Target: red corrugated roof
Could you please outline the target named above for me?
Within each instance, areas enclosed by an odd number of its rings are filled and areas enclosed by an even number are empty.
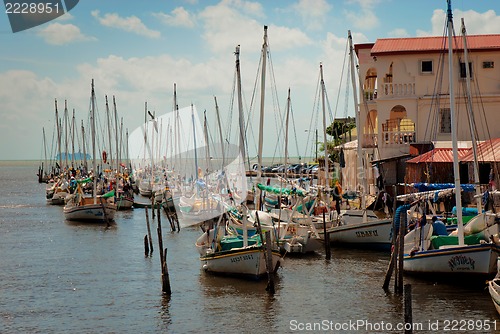
[[[453,162],[453,154],[451,148],[436,148],[434,149],[407,161],[407,163],[449,163]],[[458,150],[459,160],[462,161],[463,157],[469,152],[469,148],[459,148]]]
[[[371,51],[372,56],[391,54],[430,53],[441,52],[447,49],[447,37],[416,37],[414,38],[397,38],[377,39]],[[473,35],[467,36],[467,49],[470,51],[476,50],[487,51],[496,51],[500,50],[500,34],[492,34],[488,35]],[[462,37],[458,36],[454,40],[454,49],[459,50],[463,50]]]
[[[483,162],[500,162],[500,138],[497,138],[485,141],[477,145],[477,151],[478,161]],[[474,158],[474,154],[471,148],[468,153],[462,158],[462,161],[467,162],[471,162]]]

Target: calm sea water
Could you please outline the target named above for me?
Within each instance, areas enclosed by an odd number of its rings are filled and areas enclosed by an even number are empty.
[[[381,288],[388,263],[388,254],[368,251],[333,249],[331,261],[325,261],[323,253],[300,258],[287,257],[278,274],[275,293],[272,297],[265,291],[266,283],[210,276],[201,271],[194,243],[200,232],[197,228],[187,227],[173,234],[163,218],[164,247],[168,248],[168,263],[172,292],[170,297],[162,296],[159,254],[155,233],[153,257],[145,257],[143,239],[147,232],[144,209],[116,213],[116,223],[111,226],[72,223],[65,221],[61,207],[46,205],[43,184],[38,184],[36,177],[37,162],[0,162],[0,333],[258,333],[267,332],[278,333],[297,332],[303,329],[327,330],[337,333],[401,333],[395,327],[403,321],[403,297],[391,292],[386,292]],[[500,321],[487,290],[480,288],[472,289],[405,276],[405,282],[413,285],[413,321],[423,327],[413,333],[444,332],[446,323],[458,322],[457,333],[487,333],[500,332]],[[490,330],[485,330],[486,324],[490,324]]]

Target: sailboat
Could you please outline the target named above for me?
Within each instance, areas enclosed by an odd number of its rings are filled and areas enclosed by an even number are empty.
[[[216,228],[212,230],[208,230],[200,236],[196,243],[196,247],[200,253],[200,260],[204,271],[218,274],[242,276],[257,279],[261,278],[267,274],[272,275],[276,272],[282,262],[282,258],[277,248],[273,245],[265,245],[263,239],[262,232],[249,237],[247,230],[247,208],[242,204],[242,219],[241,223],[243,230],[242,235],[232,234],[226,235],[226,230],[227,222],[223,221],[224,216],[227,220],[234,219],[234,216],[224,214],[220,216]],[[239,105],[240,139],[240,161],[244,166],[245,156],[244,127],[244,120],[241,99]],[[240,64],[239,58],[240,48],[237,45],[235,54],[236,58],[236,67],[238,91],[241,97],[241,89]],[[263,64],[263,76],[265,72],[265,62],[267,54],[267,25],[264,28],[264,41],[262,50]],[[265,246],[272,246],[271,259],[267,259],[267,254]],[[259,142],[259,157],[261,156],[262,150],[262,142]],[[257,211],[256,216],[257,222],[259,213]],[[266,265],[266,261],[270,264],[270,268]]]
[[[358,136],[357,154],[358,162],[358,175],[362,176],[360,200],[360,209],[352,209],[343,211],[337,218],[336,223],[326,231],[330,234],[330,242],[338,245],[340,244],[352,247],[377,249],[382,250],[390,250],[391,244],[392,219],[388,217],[381,217],[371,210],[367,209],[365,192],[367,189],[365,173],[365,169],[362,148],[360,140],[361,136]],[[352,40],[351,32],[348,30],[348,36],[350,56],[350,64],[351,78],[353,89],[354,105],[356,112],[356,127],[359,132],[361,128],[360,121],[360,110],[357,99],[357,87],[355,77],[355,71],[354,50]]]
[[[433,226],[429,224],[419,227],[407,233],[404,239],[404,257],[403,268],[405,272],[414,273],[424,273],[434,275],[461,275],[469,277],[485,277],[494,276],[497,272],[497,259],[500,254],[500,248],[491,237],[498,234],[499,228],[496,222],[497,216],[491,212],[481,212],[473,218],[464,226],[462,215],[462,206],[457,137],[457,124],[455,108],[455,103],[453,59],[453,20],[451,6],[451,0],[448,0],[447,19],[448,41],[449,86],[451,117],[451,129],[453,152],[453,163],[455,194],[457,213],[457,226],[456,235],[432,236]],[[467,76],[470,75],[466,69]],[[466,47],[464,42],[464,52]]]
[[[91,108],[90,112],[91,122],[91,128],[93,155],[92,154],[93,162],[92,177],[77,181],[77,187],[75,193],[69,196],[63,209],[66,220],[97,222],[108,222],[114,220],[114,216],[117,208],[114,202],[114,190],[103,195],[97,196],[97,176],[95,119],[95,99],[94,82],[92,79],[91,90]],[[83,191],[82,185],[90,182],[93,183],[92,197],[86,197]]]

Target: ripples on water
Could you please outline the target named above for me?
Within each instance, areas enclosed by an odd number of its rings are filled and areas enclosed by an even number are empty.
[[[401,297],[381,289],[388,262],[388,254],[366,251],[333,249],[331,261],[326,262],[322,253],[301,258],[287,257],[276,281],[276,294],[270,297],[265,290],[266,282],[253,282],[207,275],[201,271],[194,243],[200,232],[194,228],[183,228],[180,233],[171,233],[163,218],[164,246],[168,248],[168,258],[172,296],[167,298],[161,294],[160,265],[155,224],[152,229],[154,240],[154,252],[151,258],[144,258],[143,237],[147,233],[144,209],[116,213],[116,223],[111,226],[65,222],[61,207],[46,205],[43,186],[36,182],[36,163],[0,163],[0,314],[0,333],[123,333],[170,332],[174,333],[203,332],[224,333],[293,332],[289,322],[295,320],[299,323],[320,322],[324,320],[342,323],[364,319],[374,323],[383,321],[394,324],[403,320],[403,302]],[[405,276],[405,283],[411,283],[413,290],[413,320],[425,324],[429,321],[460,319],[488,320],[500,322],[487,291],[482,289],[470,289]],[[357,333],[371,332],[361,328]],[[426,330],[417,333],[432,333]]]

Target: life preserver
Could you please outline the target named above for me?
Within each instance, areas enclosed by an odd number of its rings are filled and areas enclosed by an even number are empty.
[[[103,149],[102,155],[102,159],[104,163],[107,163],[107,152],[104,150]]]

